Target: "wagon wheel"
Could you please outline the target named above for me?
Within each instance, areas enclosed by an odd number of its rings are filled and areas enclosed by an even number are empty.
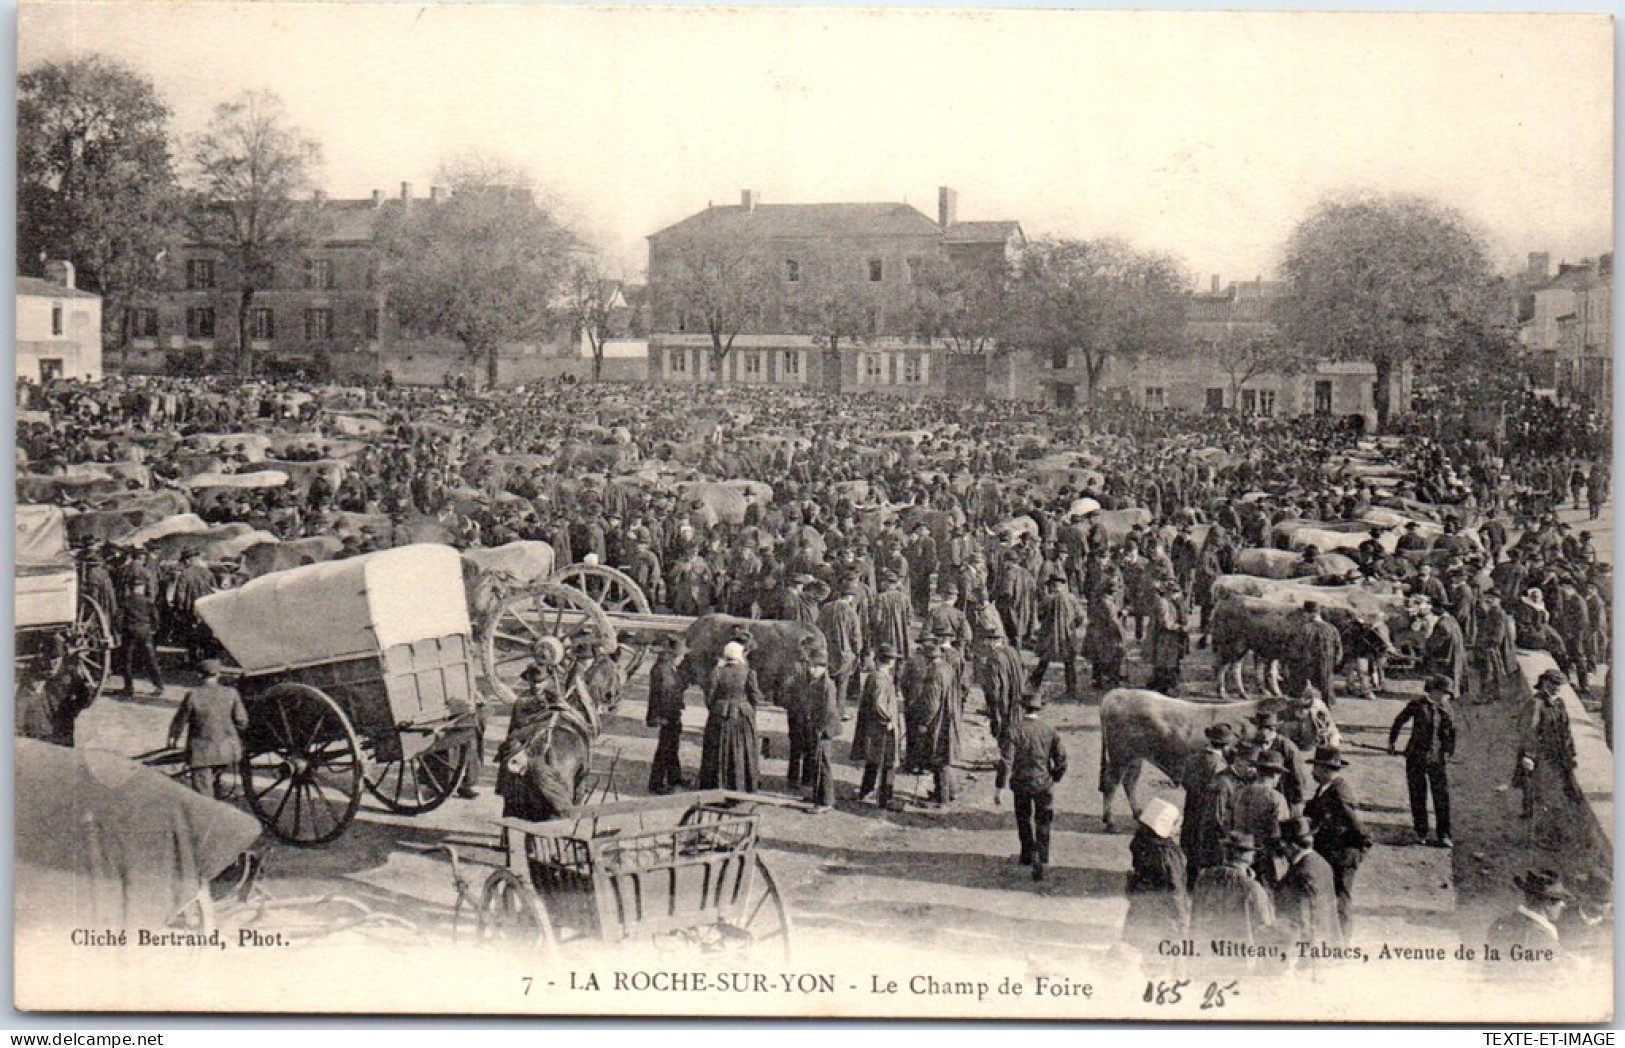
[[[62,656],[68,663],[75,678],[84,685],[92,699],[99,697],[111,672],[114,645],[107,614],[97,601],[88,596],[81,596],[77,608],[75,620],[63,637],[65,644]],[[59,662],[53,669],[53,675],[62,668]]]
[[[346,714],[330,697],[315,688],[289,683],[272,687],[253,704],[250,731],[246,733],[242,775],[248,805],[274,835],[296,845],[307,846],[329,842],[341,834],[354,818],[362,794],[363,766],[360,743]]]
[[[743,947],[760,957],[773,953],[775,961],[789,964],[792,927],[790,915],[770,870],[760,855],[752,853],[753,875],[747,878],[748,886],[741,906],[735,911],[737,915],[733,920],[722,922],[721,929],[728,937],[741,939]]]
[[[586,639],[600,640],[614,637],[613,627],[603,609],[582,591],[573,587],[550,581],[527,586],[504,597],[490,615],[482,631],[481,656],[487,687],[510,706],[521,694],[514,684],[536,656],[541,638],[556,637],[568,650],[575,641]]]
[[[479,910],[479,936],[482,941],[507,947],[542,951],[550,955],[556,952],[556,939],[550,919],[534,892],[519,876],[507,869],[496,869],[489,875],[482,891]]]
[[[549,581],[581,590],[606,612],[649,615],[652,608],[643,590],[630,576],[614,568],[601,565],[572,564],[555,573]],[[625,680],[630,681],[645,659],[645,649],[641,644],[619,643],[616,658]]]
[[[365,785],[367,790],[393,812],[405,815],[418,815],[434,810],[446,801],[461,781],[469,754],[468,743],[444,749],[432,750],[408,759],[371,764],[366,768]]]

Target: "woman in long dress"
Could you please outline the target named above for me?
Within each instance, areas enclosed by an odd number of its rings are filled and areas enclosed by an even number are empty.
[[[714,675],[708,699],[709,717],[704,731],[700,777],[700,789],[720,788],[748,792],[756,791],[760,776],[760,754],[755,718],[762,695],[755,673],[747,664],[743,645],[735,641],[725,645]]]

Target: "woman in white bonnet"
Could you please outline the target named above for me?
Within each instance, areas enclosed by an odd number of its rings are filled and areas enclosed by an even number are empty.
[[[1178,940],[1185,935],[1190,916],[1190,900],[1187,892],[1186,860],[1179,842],[1180,810],[1162,798],[1153,798],[1139,814],[1137,831],[1130,844],[1131,867],[1126,886],[1129,906],[1123,933],[1124,941],[1142,951],[1147,957],[1155,956],[1157,943],[1163,940]]]
[[[714,672],[708,699],[709,716],[704,732],[699,785],[701,789],[720,788],[754,793],[760,778],[760,754],[756,728],[756,710],[763,700],[755,672],[747,665],[745,645],[736,640],[724,645],[720,659]]]

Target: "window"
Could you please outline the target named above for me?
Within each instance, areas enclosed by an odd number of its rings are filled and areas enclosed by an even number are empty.
[[[866,309],[866,318],[867,332],[872,335],[876,335],[880,333],[883,317],[881,310],[875,306],[871,306]]]
[[[256,307],[251,314],[251,338],[255,340],[269,340],[274,338],[274,316],[272,308],[262,307]]]
[[[54,336],[59,336],[63,334],[63,307],[61,303],[53,303],[51,309],[51,334]]]
[[[688,354],[686,350],[681,348],[675,348],[669,351],[668,364],[669,370],[674,373],[686,373],[688,369]]]
[[[923,259],[917,256],[911,256],[906,261],[908,283],[913,284],[919,283],[922,273]]]
[[[1332,411],[1333,395],[1332,382],[1328,380],[1319,380],[1314,383],[1314,410],[1316,415],[1329,415]]]
[[[137,308],[129,311],[129,326],[130,336],[134,338],[156,338],[158,334],[158,314],[156,309],[148,308]]]
[[[920,384],[923,380],[923,373],[921,355],[910,353],[903,356],[903,368],[902,381],[906,384]]]
[[[749,377],[757,377],[761,375],[762,367],[761,354],[754,352],[742,353],[741,362],[743,374]]]
[[[1258,412],[1258,395],[1257,391],[1249,389],[1240,390],[1240,409],[1245,413],[1251,414]]]
[[[378,309],[367,309],[364,314],[365,338],[369,340],[377,340],[380,336],[380,317]]]
[[[215,310],[211,307],[192,307],[187,309],[187,337],[195,339],[215,337]]]
[[[329,339],[332,337],[332,310],[325,308],[314,308],[305,310],[305,340],[314,341]]]
[[[676,315],[676,327],[679,332],[685,332],[687,329],[687,315],[685,311],[679,310]]]
[[[880,354],[866,353],[862,357],[863,372],[865,380],[872,383],[879,383],[884,381],[884,359]]]
[[[332,289],[335,285],[332,264],[330,260],[322,259],[306,259],[305,264],[305,272],[304,285],[307,289]]]
[[[191,259],[186,262],[186,287],[193,290],[210,289],[216,287],[215,266],[213,260],[205,259]]]
[[[783,353],[783,373],[787,376],[800,376],[800,351],[790,350]]]
[[[1209,412],[1215,413],[1224,411],[1224,391],[1222,387],[1208,387],[1205,392],[1205,409]]]
[[[1160,409],[1166,406],[1166,390],[1162,387],[1145,387],[1145,408]]]
[[[1063,348],[1058,348],[1051,351],[1051,368],[1055,370],[1066,370],[1070,365],[1070,354],[1068,350]]]
[[[1258,412],[1265,416],[1273,416],[1275,412],[1276,393],[1272,390],[1260,390],[1258,396]]]
[[[800,270],[798,260],[792,259],[788,259],[784,261],[785,279],[788,282],[795,283],[800,281]]]
[[[869,282],[882,282],[884,269],[882,259],[870,259],[868,262],[868,278]]]

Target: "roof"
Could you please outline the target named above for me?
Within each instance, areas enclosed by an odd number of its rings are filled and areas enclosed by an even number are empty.
[[[948,243],[1004,243],[1014,236],[1022,236],[1022,231],[1018,222],[1008,220],[991,221],[954,222],[948,226],[945,235]]]
[[[786,239],[834,236],[879,238],[896,237],[935,237],[942,234],[937,223],[912,206],[904,203],[833,203],[829,204],[758,204],[753,208],[736,205],[712,206],[651,235],[650,239],[676,234],[722,234],[764,239]]]
[[[1228,293],[1222,293],[1217,295],[1207,294],[1192,295],[1187,311],[1187,321],[1263,322],[1274,319],[1276,303],[1268,298],[1237,298]]]
[[[52,281],[33,277],[17,277],[17,295],[24,296],[59,298],[77,298],[100,299],[101,295],[75,288],[68,288]]]

